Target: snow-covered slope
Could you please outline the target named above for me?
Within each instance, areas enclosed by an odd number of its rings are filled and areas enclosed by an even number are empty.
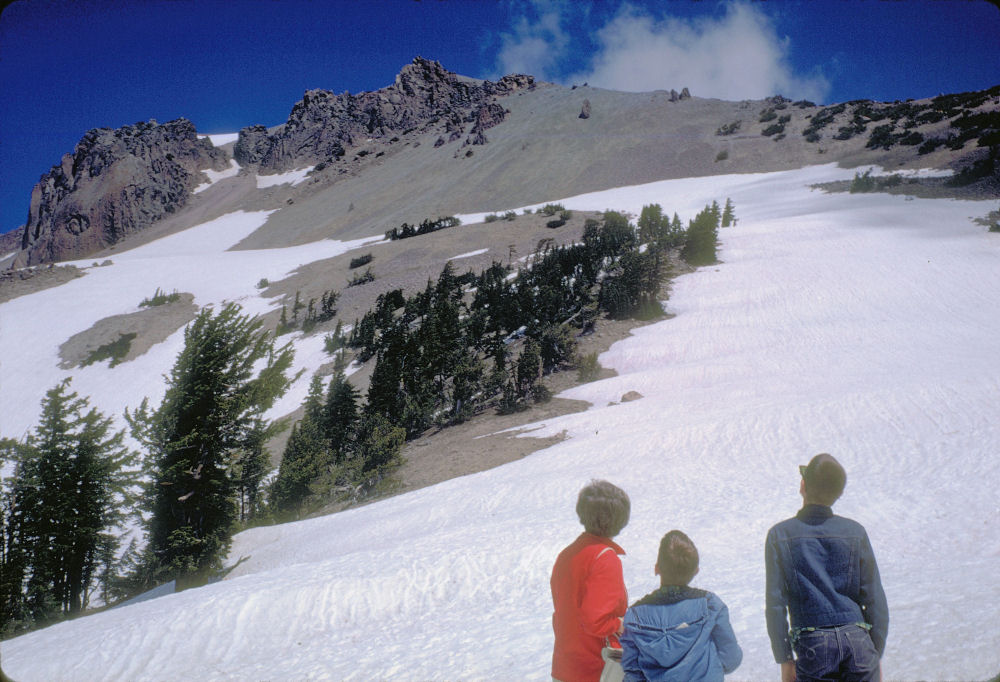
[[[617,540],[626,548],[625,575],[632,599],[657,586],[653,567],[659,537],[673,527],[686,531],[700,548],[702,570],[694,582],[725,599],[745,657],[733,680],[776,679],[764,626],[763,541],[768,527],[799,508],[797,466],[819,451],[834,453],[848,469],[848,487],[836,510],[865,523],[873,542],[890,603],[891,623],[884,668],[885,680],[982,680],[1000,671],[1000,618],[998,469],[1000,372],[1000,237],[971,222],[996,204],[906,199],[900,196],[829,194],[809,189],[810,183],[848,178],[852,173],[827,166],[790,172],[668,181],[561,200],[569,209],[637,209],[651,201],[687,217],[713,198],[733,197],[740,223],[722,231],[721,264],[678,278],[668,307],[677,317],[640,329],[601,357],[619,376],[569,390],[567,396],[591,401],[592,409],[541,424],[533,436],[567,432],[567,440],[520,461],[332,516],[244,532],[236,537],[229,562],[249,557],[223,582],[52,627],[3,643],[4,669],[18,680],[345,679],[548,680],[551,645],[549,574],[556,553],[580,532],[573,510],[576,492],[589,478],[604,477],[626,488],[633,500],[632,520]],[[293,266],[292,249],[224,256],[253,258],[237,286],[176,284],[162,271],[142,287],[194,291],[199,303],[247,294],[258,277],[275,276]],[[25,428],[34,422],[26,410],[57,377],[45,368],[19,373],[4,365],[3,405]],[[0,313],[41,346],[39,361],[53,353],[29,311],[69,297],[66,289],[101,275],[96,271],[70,284],[2,305]],[[73,386],[107,412],[115,412],[123,398],[111,398],[84,372]],[[629,389],[641,392],[642,400],[617,404]],[[122,254],[113,267],[131,267]]]

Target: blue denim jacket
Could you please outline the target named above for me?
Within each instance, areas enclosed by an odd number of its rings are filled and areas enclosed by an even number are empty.
[[[807,504],[792,518],[775,525],[768,533],[765,550],[766,572],[766,608],[767,626],[776,662],[782,663],[793,659],[789,630],[789,615],[792,628],[837,626],[856,622],[871,624],[870,635],[879,655],[883,654],[888,628],[888,608],[874,555],[865,529],[857,522],[833,514],[831,507]]]

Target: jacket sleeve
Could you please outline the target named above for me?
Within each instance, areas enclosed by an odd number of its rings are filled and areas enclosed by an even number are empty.
[[[870,636],[880,658],[884,651],[888,630],[889,618],[887,601],[885,593],[881,583],[879,571],[867,533],[863,537],[863,544],[861,554],[861,567],[860,604],[863,610],[866,621],[871,625]]]
[[[742,650],[738,643],[729,619],[728,607],[717,596],[713,595],[717,604],[718,614],[712,633],[712,640],[716,647],[725,674],[733,672],[740,665],[743,655]]]
[[[775,661],[779,664],[793,660],[793,655],[791,643],[789,639],[789,626],[787,612],[787,598],[784,588],[784,578],[779,555],[775,529],[773,528],[768,533],[765,548],[766,589],[766,623]]]
[[[643,682],[645,678],[638,663],[638,649],[634,640],[632,628],[636,622],[634,612],[630,609],[626,614],[624,624],[624,633],[620,638],[620,642],[622,646],[622,664],[625,682]]]
[[[585,580],[579,615],[582,628],[586,634],[599,637],[609,637],[615,634],[619,627],[619,618],[625,615],[625,592],[622,567],[619,557],[611,550],[597,557],[593,562],[590,573]]]

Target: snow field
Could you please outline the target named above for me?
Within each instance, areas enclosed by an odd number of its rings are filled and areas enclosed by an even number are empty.
[[[686,531],[699,548],[702,569],[693,584],[716,592],[726,603],[745,658],[731,680],[777,679],[765,629],[763,543],[768,528],[800,507],[798,466],[822,450],[836,455],[848,470],[848,488],[835,510],[866,525],[889,598],[891,622],[884,667],[885,680],[984,680],[1000,671],[1000,633],[988,624],[1000,619],[998,466],[1000,373],[995,359],[1000,328],[1000,241],[968,219],[987,213],[992,204],[869,195],[823,194],[809,184],[853,177],[853,171],[826,166],[791,172],[678,180],[560,200],[570,210],[613,208],[635,213],[653,201],[687,219],[711,201],[733,198],[739,223],[721,231],[720,264],[677,278],[667,309],[677,317],[638,329],[599,358],[619,376],[573,388],[563,396],[591,401],[592,409],[541,423],[530,435],[566,434],[567,440],[513,463],[334,515],[246,531],[236,536],[227,564],[248,556],[223,582],[54,626],[4,643],[4,668],[18,680],[273,679],[548,680],[552,641],[549,577],[554,557],[581,531],[573,510],[578,489],[593,477],[608,478],[632,496],[632,520],[618,538],[631,600],[658,586],[652,569],[660,536],[672,527]],[[155,287],[145,283],[127,297],[131,306]],[[618,404],[628,390],[640,391],[642,400]],[[270,275],[250,266],[246,281]]]
[[[233,213],[115,256],[111,266],[91,267],[93,260],[72,263],[87,270],[85,276],[60,286],[0,304],[3,332],[0,336],[0,357],[7,359],[0,367],[0,434],[19,439],[36,424],[39,404],[46,391],[68,376],[73,376],[72,389],[91,398],[91,404],[124,426],[121,416],[125,407],[135,408],[146,395],[155,406],[166,390],[161,377],[168,373],[183,345],[183,327],[140,357],[109,369],[106,362],[69,370],[59,369],[59,346],[72,335],[90,328],[95,321],[113,315],[135,312],[141,300],[160,290],[194,293],[197,306],[220,305],[227,301],[240,303],[245,313],[256,315],[269,312],[276,303],[262,297],[254,286],[262,278],[278,281],[303,264],[336,255],[381,239],[381,237],[342,242],[327,240],[290,248],[252,251],[225,251],[265,223],[269,212]],[[292,340],[298,349],[293,369],[316,368],[323,341],[319,336],[304,340],[298,332],[278,341]],[[284,398],[281,406],[302,404],[312,373],[306,372]],[[58,333],[53,333],[53,320],[58,321]]]

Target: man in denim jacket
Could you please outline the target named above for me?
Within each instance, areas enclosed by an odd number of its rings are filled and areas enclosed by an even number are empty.
[[[799,467],[803,478],[799,488],[805,504],[796,516],[771,527],[766,540],[766,607],[768,632],[776,662],[780,664],[782,682],[808,682],[812,680],[841,680],[864,681],[880,679],[880,659],[884,650],[888,628],[888,607],[873,552],[865,528],[856,522],[833,514],[831,507],[842,493],[846,482],[845,470],[833,456],[824,453],[815,456],[807,466]]]

